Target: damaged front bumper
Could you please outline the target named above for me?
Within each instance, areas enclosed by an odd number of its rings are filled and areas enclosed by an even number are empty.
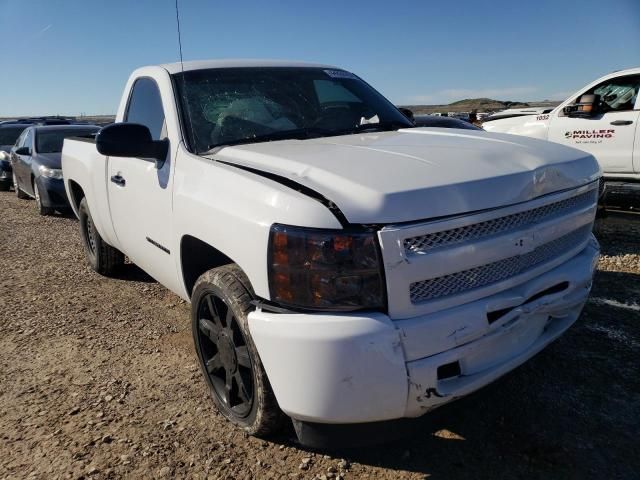
[[[585,249],[569,260],[547,272],[515,287],[458,307],[404,320],[393,320],[381,313],[323,314],[279,314],[258,310],[249,314],[249,328],[281,409],[295,420],[320,424],[358,424],[419,416],[434,408],[479,389],[526,361],[563,333],[578,317],[587,299],[599,253],[597,242],[593,236]]]

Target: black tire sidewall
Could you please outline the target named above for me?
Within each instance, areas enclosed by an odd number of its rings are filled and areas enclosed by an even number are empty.
[[[34,196],[39,214],[45,216],[49,215],[53,213],[53,209],[47,207],[42,204],[42,197],[40,193],[40,190],[37,184],[36,180],[33,180],[33,186]]]
[[[87,204],[86,197],[79,202],[78,215],[83,246],[87,260],[90,265],[94,270],[98,271],[98,262],[97,253],[99,250],[99,242],[100,240],[97,235],[95,239],[96,245],[96,253],[92,252],[89,242],[87,231],[87,222],[88,218],[93,224],[93,221]]]
[[[192,332],[199,365],[208,385],[210,393],[220,413],[226,418],[250,433],[252,433],[259,411],[264,405],[264,380],[258,373],[263,371],[255,345],[248,330],[247,316],[239,301],[227,292],[215,281],[197,282],[192,295]],[[219,398],[205,368],[198,335],[199,324],[198,311],[201,299],[206,295],[211,293],[222,299],[232,310],[247,345],[252,366],[253,398],[251,410],[245,417],[239,417],[229,410]],[[220,278],[211,275],[210,279]]]
[[[13,177],[13,182],[16,196],[20,199],[26,199],[27,195],[20,189],[19,182],[15,173],[14,171],[12,175]]]

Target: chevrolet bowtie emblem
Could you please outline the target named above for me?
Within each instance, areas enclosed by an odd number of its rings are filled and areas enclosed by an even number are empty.
[[[530,232],[523,236],[522,236],[516,240],[515,245],[516,247],[520,247],[523,253],[528,253],[532,251],[536,248],[535,236],[535,232]]]

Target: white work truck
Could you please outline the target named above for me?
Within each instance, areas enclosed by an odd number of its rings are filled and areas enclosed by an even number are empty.
[[[638,93],[640,89],[640,67],[611,73],[598,79],[579,90],[550,112],[521,116],[499,117],[494,120],[490,118],[483,123],[483,127],[487,132],[517,134],[551,141],[580,149],[595,156],[602,168],[607,191],[624,194],[640,194],[640,99]]]
[[[135,71],[127,82],[115,123],[103,128],[96,137],[65,140],[62,159],[65,186],[79,222],[88,262],[98,273],[111,274],[124,262],[124,255],[169,289],[191,303],[193,337],[199,362],[219,412],[251,434],[264,435],[274,432],[289,415],[302,442],[317,446],[337,435],[392,426],[477,390],[520,365],[562,334],[578,317],[589,293],[599,250],[592,233],[600,170],[594,157],[579,150],[533,139],[468,130],[415,127],[397,108],[356,75],[333,66],[271,61],[205,61],[145,67]]]

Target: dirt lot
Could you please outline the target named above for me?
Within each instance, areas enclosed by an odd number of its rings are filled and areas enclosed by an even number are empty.
[[[562,338],[530,362],[484,390],[420,419],[414,437],[388,446],[340,452],[314,452],[297,447],[291,432],[269,441],[245,437],[216,414],[195,361],[189,325],[189,306],[130,264],[118,279],[105,279],[94,273],[84,264],[76,220],[68,216],[38,218],[32,201],[20,201],[10,192],[0,193],[0,294],[3,308],[0,318],[0,478],[347,478],[467,479],[490,478],[639,478],[640,378],[640,215],[615,214],[597,227],[604,255],[591,300],[577,324]]]

